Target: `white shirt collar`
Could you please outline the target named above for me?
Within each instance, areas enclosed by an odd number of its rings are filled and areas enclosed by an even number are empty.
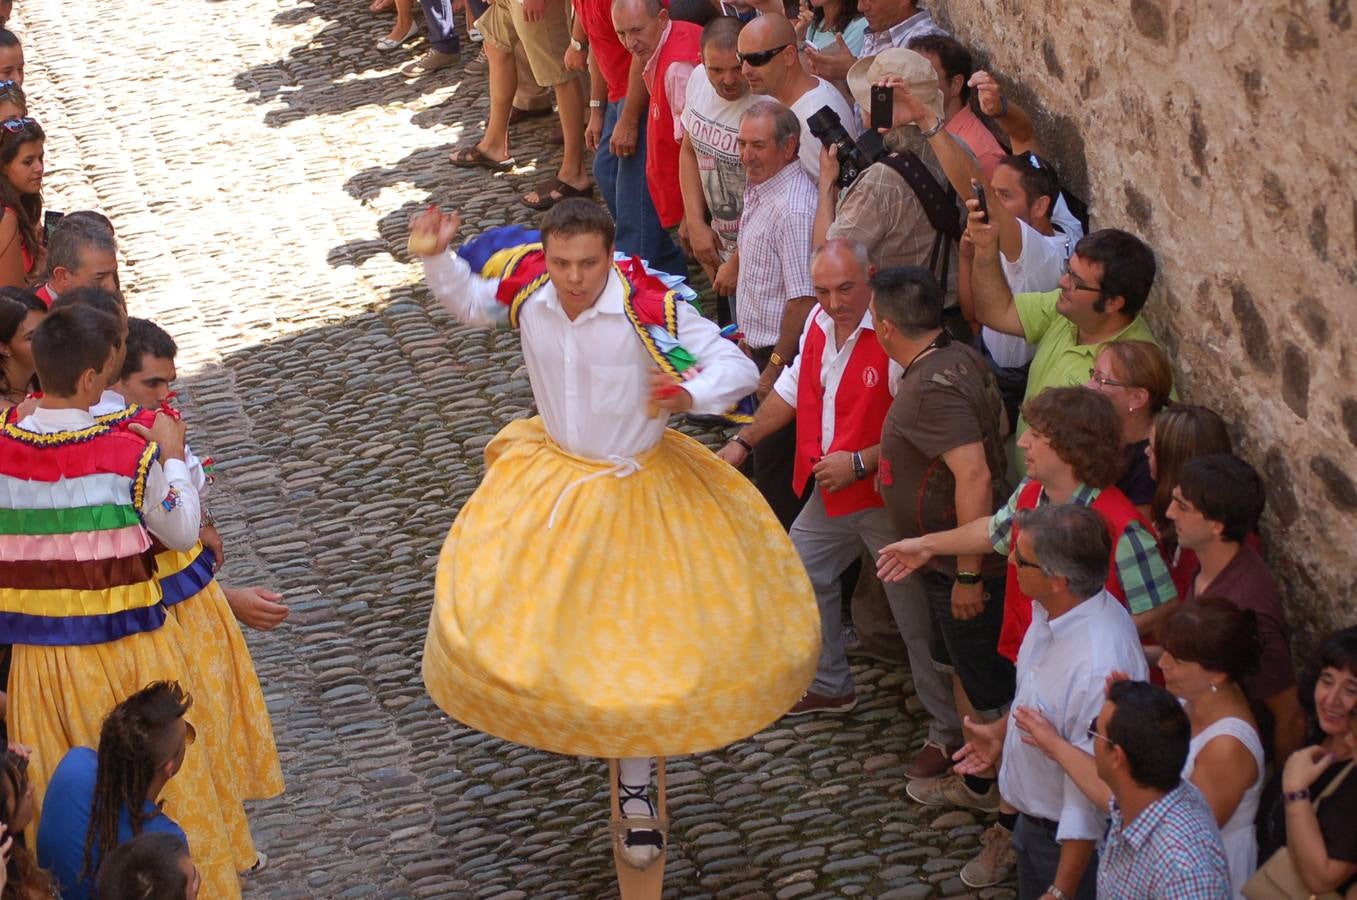
[[[42,427],[45,432],[78,430],[90,427],[95,424],[94,418],[88,410],[75,408],[52,409],[39,406],[28,418]]]
[[[623,315],[623,290],[620,276],[615,264],[613,264],[603,291],[595,303],[576,318],[574,322],[586,321],[596,315],[604,314]],[[564,310],[555,287],[551,285],[549,290],[544,290],[542,294],[544,301],[548,307],[564,315]]]

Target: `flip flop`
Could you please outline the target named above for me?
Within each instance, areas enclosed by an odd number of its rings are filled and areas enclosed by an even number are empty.
[[[461,168],[484,168],[496,171],[507,171],[515,165],[515,159],[511,157],[501,161],[492,159],[476,146],[472,145],[454,150],[449,156],[449,161],[455,166]]]
[[[592,184],[584,188],[577,188],[563,182],[554,176],[535,187],[533,192],[537,193],[537,201],[530,201],[525,194],[519,199],[524,205],[536,211],[546,211],[564,199],[579,197],[589,198],[594,193]]]

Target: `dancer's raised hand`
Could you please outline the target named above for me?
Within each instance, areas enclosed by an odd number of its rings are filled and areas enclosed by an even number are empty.
[[[446,214],[431,204],[425,211],[411,218],[407,249],[411,255],[425,257],[442,255],[453,241],[461,222],[460,214],[456,211]]]

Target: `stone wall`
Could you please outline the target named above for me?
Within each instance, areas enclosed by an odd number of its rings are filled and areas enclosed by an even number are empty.
[[[1046,152],[1060,165],[1065,181],[1089,198],[1095,226],[1119,226],[1145,237],[1157,251],[1162,271],[1147,315],[1174,358],[1184,399],[1214,407],[1230,420],[1241,452],[1263,472],[1270,489],[1265,541],[1287,598],[1299,649],[1333,626],[1357,623],[1357,290],[1357,39],[1350,0],[1112,0],[934,0],[936,12],[1033,114]]]

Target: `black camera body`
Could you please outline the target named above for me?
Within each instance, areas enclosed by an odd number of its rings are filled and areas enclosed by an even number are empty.
[[[860,173],[885,154],[885,146],[874,132],[866,132],[858,142],[849,135],[838,115],[830,106],[826,105],[810,116],[806,123],[810,131],[825,147],[834,150],[840,169],[837,182],[840,187],[847,188],[858,178]]]

